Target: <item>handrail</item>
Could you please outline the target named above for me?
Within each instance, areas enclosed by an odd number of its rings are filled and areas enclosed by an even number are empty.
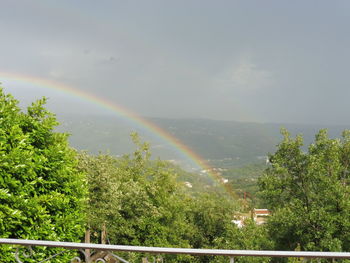
[[[276,251],[242,250],[232,250],[210,249],[202,249],[180,248],[158,247],[131,246],[123,245],[111,245],[99,244],[83,243],[63,242],[39,240],[8,239],[1,238],[0,237],[0,244],[31,246],[36,246],[59,247],[71,249],[90,249],[110,251],[136,252],[160,254],[179,254],[200,255],[223,256],[233,257],[242,256],[265,257],[292,257],[315,258],[346,258],[350,259],[350,252],[339,252],[295,251]]]

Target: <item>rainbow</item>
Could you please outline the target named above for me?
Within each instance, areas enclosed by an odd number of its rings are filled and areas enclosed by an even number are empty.
[[[123,107],[107,99],[85,91],[51,80],[38,77],[6,72],[0,72],[0,85],[2,81],[13,81],[25,84],[28,84],[43,88],[56,90],[83,100],[113,112],[119,116],[128,120],[134,124],[139,126],[144,129],[170,144],[174,149],[181,153],[184,157],[192,162],[202,169],[207,171],[209,176],[213,178],[215,181],[220,183],[225,189],[228,194],[235,197],[234,192],[230,184],[225,184],[222,179],[223,179],[202,157],[180,141],[180,140],[167,132],[150,121]]]

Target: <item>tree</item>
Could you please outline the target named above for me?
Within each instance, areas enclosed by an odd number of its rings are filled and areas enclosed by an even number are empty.
[[[228,229],[235,224],[231,222],[234,216],[234,211],[238,210],[237,203],[225,196],[213,192],[211,193],[202,193],[194,197],[190,204],[190,208],[187,213],[190,219],[189,221],[194,225],[195,231],[196,234],[191,237],[191,243],[194,248],[214,248],[216,239],[225,235]]]
[[[191,230],[186,217],[188,198],[183,190],[183,186],[176,179],[176,174],[167,162],[159,160],[150,160],[149,144],[140,142],[138,134],[132,134],[132,138],[137,147],[134,153],[120,158],[113,157],[107,154],[100,154],[94,157],[82,152],[79,157],[80,170],[88,175],[89,188],[88,223],[96,241],[100,238],[99,234],[103,224],[106,228],[109,242],[113,244],[152,246],[167,246],[190,247],[188,240],[191,234]],[[166,261],[177,262],[181,258],[187,262],[191,262],[188,256],[174,256],[168,255]],[[124,257],[135,261],[139,255],[134,256],[129,253]]]
[[[6,238],[41,239],[63,241],[80,241],[84,228],[84,218],[83,207],[85,195],[85,184],[84,175],[76,170],[77,164],[74,151],[68,145],[67,134],[53,132],[54,127],[58,125],[54,115],[44,108],[45,98],[39,100],[28,107],[26,113],[22,112],[18,105],[18,101],[10,95],[6,95],[0,87],[0,237]],[[13,255],[8,254],[10,248],[1,247],[0,252],[3,262],[13,262]],[[36,261],[52,253],[43,249],[36,249]],[[73,254],[69,253],[61,258],[69,258]]]
[[[273,214],[268,221],[268,227],[270,235],[274,241],[276,249],[295,250],[299,245],[301,250],[331,251],[349,251],[350,247],[350,202],[349,198],[350,190],[350,131],[344,131],[341,139],[329,139],[326,130],[322,130],[316,135],[315,142],[309,146],[307,153],[302,150],[303,143],[302,136],[297,136],[294,140],[285,129],[281,131],[284,136],[283,141],[279,144],[276,153],[270,156],[271,165],[260,179],[259,184],[263,199]]]
[[[224,234],[215,239],[216,248],[224,249],[247,250],[271,250],[273,243],[269,240],[266,227],[263,225],[258,225],[251,219],[246,219],[244,227],[240,228],[233,224],[228,225],[226,230]],[[270,262],[271,259],[266,257],[236,257],[234,262],[245,263],[265,263]],[[227,262],[227,258],[218,258],[217,262]]]

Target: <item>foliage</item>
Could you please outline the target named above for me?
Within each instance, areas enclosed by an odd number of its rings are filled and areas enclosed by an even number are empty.
[[[239,208],[236,203],[224,196],[218,195],[202,193],[193,200],[189,214],[190,216],[190,221],[193,225],[195,234],[190,240],[192,247],[197,248],[228,249],[266,249],[269,244],[266,233],[264,228],[256,225],[250,220],[245,221],[246,225],[242,228],[238,228],[232,221]],[[220,257],[204,256],[199,259],[202,262],[226,262],[228,261],[227,257]],[[270,259],[252,258],[245,258],[236,258],[237,262],[268,262]]]
[[[121,158],[116,158],[106,154],[101,154],[93,157],[83,152],[79,157],[80,169],[88,174],[90,189],[88,215],[90,228],[95,235],[94,242],[99,242],[102,225],[105,224],[107,229],[108,241],[114,244],[200,248],[261,248],[259,241],[263,244],[267,243],[264,229],[256,226],[251,222],[247,228],[239,229],[231,222],[235,213],[239,208],[236,201],[215,192],[190,194],[184,188],[184,183],[177,181],[177,175],[172,165],[160,160],[154,161],[150,160],[149,144],[141,143],[135,133],[132,137],[138,148],[132,155],[127,155]],[[166,256],[166,262],[215,262],[220,259],[212,257]],[[125,258],[135,261],[139,260],[139,256],[134,254],[122,254]],[[252,261],[240,259],[241,262],[250,262]]]
[[[350,131],[344,131],[342,139],[329,139],[326,130],[322,130],[316,135],[315,142],[309,146],[307,153],[302,150],[303,141],[301,136],[292,139],[286,130],[282,130],[285,139],[279,144],[277,152],[270,157],[271,165],[264,176],[260,178],[259,183],[262,194],[268,208],[272,210],[273,214],[268,223],[269,233],[275,243],[275,249],[293,250],[297,248],[300,243],[300,250],[331,251],[349,251],[350,247],[350,203],[349,198],[350,188],[349,184],[350,144]]]
[[[245,221],[245,226],[240,229],[233,225],[229,225],[227,230],[224,235],[216,238],[215,243],[217,248],[224,249],[249,250],[271,250],[274,244],[268,239],[267,230],[264,225],[256,225],[254,221],[250,219]],[[270,258],[260,257],[236,257],[235,262],[253,263],[256,262],[270,262]],[[216,262],[227,262],[227,259],[218,258]]]
[[[187,223],[186,214],[188,197],[184,193],[182,185],[176,181],[176,176],[166,163],[159,160],[151,162],[148,143],[140,143],[137,135],[133,134],[133,140],[139,148],[131,155],[126,155],[122,158],[115,158],[105,154],[93,156],[83,153],[79,156],[80,169],[87,173],[90,188],[88,214],[90,228],[96,235],[97,242],[103,224],[106,225],[109,243],[120,244],[150,246],[170,246],[189,247],[188,241],[191,230]]]
[[[168,162],[150,159],[149,144],[141,142],[137,134],[132,134],[132,139],[137,148],[134,153],[118,158],[105,154],[94,156],[83,153],[78,154],[68,147],[67,135],[52,131],[58,124],[54,116],[44,108],[45,98],[29,106],[26,113],[21,111],[16,100],[10,95],[6,95],[0,89],[0,236],[6,238],[42,239],[66,241],[79,241],[87,224],[93,234],[92,242],[100,242],[101,230],[105,225],[107,232],[107,242],[115,244],[196,248],[251,249],[346,251],[350,250],[350,203],[349,199],[350,189],[350,131],[345,131],[341,140],[329,138],[325,130],[321,130],[306,153],[302,137],[291,138],[287,130],[282,130],[285,139],[278,145],[276,153],[270,156],[271,164],[261,177],[262,164],[229,169],[223,175],[233,183],[235,189],[255,193],[254,181],[258,178],[261,200],[272,212],[267,225],[259,226],[247,219],[242,229],[230,222],[241,208],[235,200],[224,195],[204,179],[197,179]],[[167,262],[226,262],[227,258],[213,257],[169,256],[165,257]],[[35,248],[35,262],[42,260],[61,249]],[[12,247],[2,246],[0,250],[2,262],[13,262]],[[270,262],[276,259],[237,257],[236,262]],[[186,179],[192,183],[199,182],[195,190],[189,191],[181,181]],[[51,262],[66,262],[73,255],[69,251]],[[126,257],[134,261],[140,260],[140,254],[129,253]],[[297,262],[301,260],[292,258],[280,261]],[[247,181],[247,176],[254,180]]]
[[[236,203],[226,197],[218,194],[211,193],[209,194],[203,193],[192,200],[188,214],[190,221],[194,226],[196,235],[191,238],[191,243],[194,248],[211,248],[215,247],[215,239],[226,234],[226,232],[230,227],[234,225],[231,221],[232,221],[235,212],[238,208]]]
[[[53,128],[58,124],[53,114],[49,113],[44,107],[45,99],[39,100],[27,108],[27,114],[21,111],[16,100],[10,95],[5,95],[2,89],[0,89],[0,237],[5,238],[40,239],[67,241],[79,241],[82,235],[84,218],[82,211],[85,192],[84,176],[76,170],[75,152],[70,149],[67,143],[67,135],[53,132]],[[7,248],[0,248],[0,253],[2,257],[2,262],[13,262],[13,256],[3,251]],[[51,253],[38,249],[36,255],[47,255]]]

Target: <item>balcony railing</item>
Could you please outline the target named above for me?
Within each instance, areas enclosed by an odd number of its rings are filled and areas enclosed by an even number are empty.
[[[308,259],[311,258],[323,259],[321,258],[336,259],[350,259],[350,252],[316,252],[294,251],[269,251],[247,250],[231,250],[209,249],[170,248],[164,247],[150,247],[136,246],[114,245],[110,245],[86,243],[59,242],[53,241],[31,240],[11,239],[6,239],[0,238],[0,244],[5,245],[18,245],[26,248],[25,252],[21,253],[19,248],[17,248],[13,258],[19,263],[24,263],[26,258],[27,259],[35,255],[34,254],[32,247],[47,247],[64,248],[68,250],[76,250],[80,251],[82,256],[72,258],[70,262],[82,262],[91,263],[93,262],[106,263],[107,261],[105,257],[113,258],[118,262],[128,263],[129,262],[114,254],[118,252],[135,252],[153,254],[157,256],[157,261],[153,262],[164,262],[161,255],[168,254],[181,254],[197,256],[224,256],[228,258],[228,262],[233,263],[236,256],[237,257],[291,257]],[[67,252],[64,250],[57,254],[39,262],[47,262],[57,256]],[[99,257],[97,252],[94,257],[89,251],[103,251],[105,252],[103,256]],[[143,262],[147,262],[146,258]]]

